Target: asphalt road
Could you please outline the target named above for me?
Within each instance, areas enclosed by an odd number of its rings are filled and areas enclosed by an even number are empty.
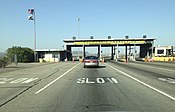
[[[78,62],[59,62],[61,63],[56,63],[33,66],[28,68],[20,69],[13,71],[0,73],[0,111],[5,112],[175,112],[175,63],[168,63],[164,64],[160,63],[145,63],[135,62],[137,63],[129,62],[131,63],[112,62],[100,63],[100,68],[83,68],[83,64]]]

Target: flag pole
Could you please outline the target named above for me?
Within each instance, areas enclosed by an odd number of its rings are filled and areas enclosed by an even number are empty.
[[[36,25],[35,14],[35,10],[33,9],[28,9],[28,13],[32,15],[28,17],[29,20],[33,20],[34,24],[34,62],[38,61],[37,60],[37,56],[36,47]]]
[[[35,14],[35,9],[33,13],[34,19],[34,61],[36,62],[37,61],[36,56],[37,52],[36,54],[36,27]]]

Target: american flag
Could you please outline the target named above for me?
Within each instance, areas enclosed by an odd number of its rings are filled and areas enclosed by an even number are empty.
[[[28,13],[30,14],[34,14],[34,9],[28,9]]]

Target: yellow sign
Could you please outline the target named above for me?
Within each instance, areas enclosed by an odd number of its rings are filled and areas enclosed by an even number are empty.
[[[110,43],[110,45],[113,44],[111,45],[116,44],[120,45],[123,44],[144,44],[147,42],[143,41],[88,41],[86,42],[74,42],[74,44],[79,45],[95,45],[100,44],[104,45],[105,44],[109,45]]]

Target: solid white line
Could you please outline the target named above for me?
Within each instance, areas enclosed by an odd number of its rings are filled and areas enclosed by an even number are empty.
[[[55,82],[61,78],[72,70],[80,64],[79,62],[78,64],[73,67],[60,76],[45,86],[36,92],[34,93],[37,94],[41,92],[46,89],[46,88],[50,86]]]
[[[134,80],[147,87],[165,96],[169,98],[170,98],[170,99],[175,101],[175,97],[172,96],[167,94],[168,93],[162,92],[162,91],[151,86],[137,79],[122,71],[108,64],[105,65],[107,65],[113,69],[117,71],[130,78]]]

